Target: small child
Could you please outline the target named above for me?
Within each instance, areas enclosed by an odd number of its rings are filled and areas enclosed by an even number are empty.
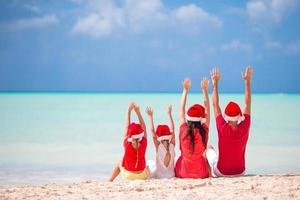
[[[149,174],[146,165],[145,155],[147,146],[147,140],[146,127],[144,121],[140,112],[140,108],[133,102],[129,105],[128,109],[126,123],[124,139],[123,143],[125,150],[124,156],[122,162],[118,163],[114,169],[109,181],[113,181],[119,174],[121,171],[122,178],[129,180],[141,179],[143,180],[148,178]],[[132,124],[130,118],[133,108],[136,113],[138,117],[140,124],[133,123]]]
[[[154,126],[153,115],[153,110],[151,107],[147,107],[146,111],[150,119],[150,123],[152,136],[153,140],[156,150],[156,164],[153,164],[153,166],[149,166],[150,176],[152,178],[159,178],[157,179],[166,178],[171,178],[175,176],[174,167],[175,150],[174,149],[175,145],[175,141],[174,124],[172,116],[172,106],[168,106],[167,113],[169,117],[171,129],[171,132],[168,125],[158,125],[155,132]]]

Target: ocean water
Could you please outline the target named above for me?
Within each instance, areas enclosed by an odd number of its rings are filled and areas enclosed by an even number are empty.
[[[148,104],[154,108],[154,123],[168,123],[166,109],[169,104],[173,104],[173,115],[175,123],[177,138],[179,126],[179,106],[181,94],[142,93],[0,93],[0,184],[38,183],[59,182],[76,182],[89,179],[105,180],[109,177],[113,167],[122,157],[123,153],[122,138],[123,140],[125,117],[128,104],[133,101],[140,105],[147,126],[149,121],[144,110]],[[300,172],[300,94],[253,94],[252,99],[252,121],[246,153],[246,174],[263,174]],[[243,94],[220,94],[220,104],[223,110],[229,100],[237,101],[243,107]],[[211,123],[209,137],[209,142],[217,149],[217,135],[212,107],[211,110]],[[189,94],[187,106],[197,103],[203,103],[202,94]],[[155,159],[155,150],[150,137],[148,137],[147,159]],[[137,121],[137,118],[133,112],[132,121]],[[178,144],[175,152],[179,155]],[[146,127],[150,136],[149,127]]]

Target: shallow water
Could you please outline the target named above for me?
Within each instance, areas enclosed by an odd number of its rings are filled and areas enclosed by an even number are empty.
[[[154,110],[155,123],[167,123],[166,108],[169,104],[173,104],[173,115],[177,132],[178,132],[178,118],[180,98],[181,94],[142,93],[0,93],[0,183],[33,183],[56,182],[70,182],[91,179],[105,180],[110,174],[115,163],[122,158],[123,151],[122,146],[122,139],[124,131],[125,114],[129,103],[133,100],[138,103],[143,111],[147,105],[151,105]],[[254,94],[252,98],[252,121],[246,155],[246,161],[247,173],[256,173],[262,174],[296,172],[300,171],[300,116],[300,94]],[[243,105],[243,94],[220,94],[220,108],[224,108],[229,100],[233,100]],[[209,136],[209,143],[217,148],[217,136],[213,113],[211,109],[212,120]],[[202,94],[188,94],[188,106],[195,103],[203,103]],[[154,159],[154,147],[149,137],[147,153],[147,159]],[[143,113],[147,126],[148,120],[144,111]],[[138,120],[133,114],[132,120]],[[176,150],[179,155],[177,144]]]

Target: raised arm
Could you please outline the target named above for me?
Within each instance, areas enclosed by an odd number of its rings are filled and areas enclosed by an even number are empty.
[[[204,99],[204,103],[206,114],[206,123],[209,128],[210,122],[210,106],[208,93],[209,81],[207,78],[208,77],[204,77],[201,82],[201,86]]]
[[[242,77],[245,81],[245,103],[244,114],[249,114],[250,116],[251,110],[251,80],[253,72],[253,69],[251,67],[247,67],[245,72],[243,74],[242,72]]]
[[[218,86],[218,81],[219,81],[221,76],[220,75],[219,69],[217,68],[213,68],[211,72],[211,76],[213,88],[212,99],[213,102],[214,114],[216,118],[220,113],[221,115],[221,110],[219,104]]]
[[[153,142],[155,146],[156,150],[157,150],[159,142],[158,143],[157,137],[155,131],[155,129],[153,117],[153,109],[151,107],[147,107],[146,109],[146,113],[148,114],[150,121],[150,127],[151,133],[153,140]]]
[[[181,99],[180,110],[180,125],[186,122],[185,116],[186,112],[185,110],[187,97],[188,91],[191,85],[191,80],[189,79],[185,79],[183,82],[183,90]]]
[[[138,119],[144,131],[144,137],[146,137],[147,139],[147,134],[146,127],[145,123],[140,111],[140,107],[138,105],[134,104],[134,110],[136,113],[138,117]]]
[[[172,133],[172,137],[171,142],[174,146],[175,144],[175,134],[174,121],[172,115],[172,105],[169,105],[167,111],[168,116],[169,118],[171,131]]]
[[[126,113],[125,127],[125,131],[124,138],[126,138],[128,134],[128,127],[131,122],[131,112],[134,107],[134,102],[131,102],[128,107],[127,114]]]

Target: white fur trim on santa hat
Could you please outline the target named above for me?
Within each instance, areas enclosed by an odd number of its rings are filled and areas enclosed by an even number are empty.
[[[225,119],[228,121],[242,121],[246,118],[244,116],[240,116],[240,115],[235,116],[231,117],[233,116],[229,116],[225,114],[224,115]]]
[[[164,135],[166,136],[161,136],[156,139],[160,142],[164,140],[171,140],[172,136],[173,135]]]
[[[144,131],[143,133],[136,135],[132,135],[129,139],[128,137],[128,142],[131,142],[135,139],[139,139],[139,141],[141,141],[143,136],[144,136]]]
[[[201,123],[202,124],[206,122],[206,119],[201,117],[191,117],[187,115],[186,116],[186,120],[189,121],[196,122],[200,121]]]

